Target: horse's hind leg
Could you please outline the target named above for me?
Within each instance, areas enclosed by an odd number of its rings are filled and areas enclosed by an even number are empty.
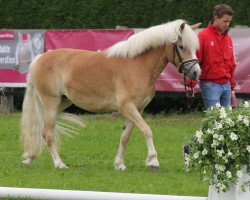
[[[153,143],[152,132],[150,128],[147,124],[143,119],[135,106],[131,103],[128,103],[119,109],[119,110],[121,114],[134,123],[135,126],[139,128],[139,129],[143,134],[145,138],[147,145],[148,151],[148,155],[146,161],[146,165],[151,171],[155,171],[159,168],[159,164],[156,151]]]
[[[44,107],[44,120],[45,120],[43,136],[49,148],[54,164],[56,168],[67,168],[67,167],[62,161],[58,153],[57,146],[57,139],[55,133],[55,129],[58,111],[60,103],[60,98],[54,97],[45,97],[43,100]]]
[[[124,171],[126,168],[124,164],[124,155],[127,144],[129,140],[130,135],[133,128],[133,123],[131,121],[127,120],[126,119],[123,131],[121,135],[119,147],[116,158],[114,163],[115,167],[115,168],[118,172],[119,170]]]

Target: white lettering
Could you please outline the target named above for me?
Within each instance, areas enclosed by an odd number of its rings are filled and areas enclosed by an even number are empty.
[[[6,45],[0,45],[0,53],[10,53],[10,46]]]
[[[16,62],[15,57],[5,56],[7,57],[0,57],[0,64],[16,64]]]
[[[0,39],[14,39],[14,34],[4,33],[5,34],[0,34]]]
[[[172,84],[173,88],[182,89],[186,88],[185,87],[183,83],[181,83],[177,82],[179,83],[174,83]],[[199,89],[199,84],[197,84],[193,87]]]
[[[184,88],[184,85],[179,83],[173,83],[173,88]]]

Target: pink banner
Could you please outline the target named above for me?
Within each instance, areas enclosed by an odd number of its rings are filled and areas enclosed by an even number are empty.
[[[106,49],[119,41],[126,39],[137,31],[137,29],[127,29],[125,30],[49,30],[45,31],[45,37],[44,46],[46,51],[58,48],[68,48],[83,49],[95,51]],[[237,66],[235,73],[236,84],[235,91],[238,93],[250,93],[250,59],[249,55],[250,49],[250,28],[241,28],[243,29],[232,28],[229,33],[233,39],[235,58]],[[10,44],[14,43],[13,36],[15,36],[13,31],[8,31],[4,30],[0,32],[0,85],[8,85],[5,87],[11,87],[11,83],[19,83],[22,85],[26,83],[26,74],[21,74],[17,71],[5,67],[1,64],[7,64],[11,59],[10,53],[16,54],[12,51],[16,49],[14,45],[12,47]],[[178,73],[172,64],[168,64],[161,74],[156,83],[156,91],[180,92],[184,92],[183,78],[183,74]],[[32,41],[38,48],[39,46],[36,39],[40,37],[34,37],[34,39],[32,34]],[[197,83],[196,91],[199,91],[199,86]]]

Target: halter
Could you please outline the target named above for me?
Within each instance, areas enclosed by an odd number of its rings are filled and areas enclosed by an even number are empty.
[[[193,67],[195,64],[199,63],[199,60],[197,59],[188,59],[183,61],[183,60],[180,55],[177,45],[177,41],[173,43],[173,62],[175,59],[175,55],[176,53],[179,61],[179,71],[178,69],[179,73],[185,72],[184,73],[184,81],[185,91],[187,91],[186,77],[189,72]],[[190,80],[191,82],[191,87],[190,85],[191,90],[191,94],[193,98],[194,94],[192,83],[192,80]],[[190,65],[190,64],[192,65],[188,68],[186,67]]]

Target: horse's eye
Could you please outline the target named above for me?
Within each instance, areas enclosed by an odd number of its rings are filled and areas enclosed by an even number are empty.
[[[183,45],[178,45],[179,48],[183,51],[187,50],[186,49]]]

